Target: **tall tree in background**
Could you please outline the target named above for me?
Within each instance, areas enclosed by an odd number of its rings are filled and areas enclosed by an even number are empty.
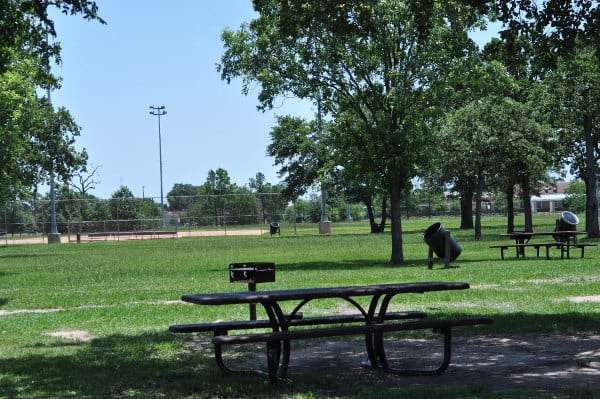
[[[292,2],[273,0],[254,0],[254,7],[259,16],[236,31],[226,30],[222,37],[226,49],[220,64],[221,77],[227,81],[242,77],[244,94],[256,83],[260,84],[259,109],[271,108],[278,97],[289,95],[322,103],[324,112],[335,118],[345,114],[359,122],[344,138],[344,145],[353,161],[377,180],[370,183],[386,188],[391,199],[392,248],[390,261],[394,264],[404,264],[402,240],[401,211],[402,197],[411,189],[411,181],[417,174],[433,143],[429,134],[429,123],[436,99],[428,90],[448,65],[463,56],[463,51],[470,43],[466,30],[478,21],[479,12],[462,2],[446,1],[411,2],[396,0],[341,2],[334,0],[301,0]]]
[[[248,186],[252,191],[258,200],[260,205],[260,217],[263,223],[267,223],[269,219],[277,221],[284,213],[287,207],[288,201],[282,194],[283,188],[279,185],[274,185],[266,181],[264,173],[258,172],[254,178],[250,178]]]
[[[277,118],[278,124],[272,128],[270,135],[271,141],[267,148],[267,154],[273,157],[276,165],[280,165],[279,174],[283,179],[284,186],[282,192],[288,199],[294,201],[308,189],[320,183],[321,188],[330,187],[344,194],[346,200],[360,201],[365,204],[372,234],[385,231],[387,199],[386,191],[376,186],[377,180],[368,178],[366,171],[353,162],[354,156],[349,152],[354,149],[341,146],[347,132],[353,129],[355,120],[339,118],[334,121],[323,122],[320,129],[315,121],[306,121],[299,117],[286,116]],[[382,216],[379,223],[376,222],[373,201],[377,196],[382,197]],[[328,193],[327,198],[331,197],[334,193]]]
[[[50,73],[51,62],[60,62],[60,46],[49,41],[56,35],[53,22],[48,16],[48,8],[55,7],[68,14],[81,14],[86,18],[100,20],[97,15],[97,7],[94,2],[81,0],[0,0],[0,143],[0,205],[9,199],[25,194],[33,186],[43,181],[51,174],[55,174],[64,181],[68,181],[70,174],[85,165],[87,153],[74,150],[74,140],[79,134],[79,128],[67,110],[63,108],[55,110],[47,98],[39,98],[38,89],[49,90],[58,87],[58,78]]]
[[[209,170],[206,181],[200,188],[200,195],[209,195],[209,207],[212,208],[213,213],[212,214],[215,218],[215,224],[223,226],[226,222],[225,220],[226,214],[227,199],[225,195],[232,193],[234,186],[227,171],[221,168],[214,170]]]
[[[167,193],[167,197],[169,205],[169,210],[174,211],[184,211],[192,204],[197,200],[197,198],[199,187],[191,184],[177,183],[172,187],[172,189]]]
[[[550,118],[560,135],[560,141],[563,146],[563,152],[570,161],[570,172],[584,181],[586,187],[585,228],[589,236],[596,237],[600,236],[600,231],[598,221],[598,162],[600,158],[600,120],[598,116],[600,112],[600,70],[597,49],[588,46],[582,45],[572,57],[561,57],[554,71],[548,73],[545,80],[546,88],[550,91],[548,107]]]
[[[542,76],[561,69],[565,72],[564,67],[568,60],[577,60],[576,52],[582,49],[594,50],[595,64],[600,63],[600,54],[597,50],[600,46],[600,4],[593,0],[548,0],[543,2],[503,0],[495,3],[498,17],[505,24],[500,36],[506,43],[513,43],[515,39],[527,38],[531,45],[531,64],[536,74]],[[586,153],[583,168],[580,173],[586,183],[586,191],[588,198],[586,204],[586,230],[589,236],[598,237],[600,233],[598,218],[597,161],[595,153],[594,136],[595,114],[590,113],[593,107],[589,106],[584,110],[579,107],[579,142],[586,147],[579,147]],[[597,88],[590,82],[582,84],[577,93],[572,92],[573,97],[580,97],[578,107],[585,102],[591,105]],[[581,65],[572,65],[571,71],[580,67]],[[577,157],[576,151],[571,156]]]
[[[550,141],[550,130],[545,126],[540,124],[533,118],[531,108],[524,104],[507,97],[495,96],[488,96],[479,100],[474,101],[449,114],[442,130],[441,145],[447,149],[448,158],[445,165],[447,169],[456,171],[461,175],[472,175],[475,187],[475,240],[481,239],[481,201],[484,190],[508,179],[518,179],[523,188],[525,205],[530,204],[530,185],[545,177],[549,161],[548,156],[550,152],[544,144]],[[525,231],[532,231],[531,220],[526,220]]]
[[[481,116],[483,120],[486,116],[484,110],[477,111],[478,106],[483,106],[480,100],[491,95],[500,101],[505,97],[510,97],[516,90],[516,85],[500,62],[486,62],[478,50],[473,49],[462,59],[455,62],[445,80],[441,80],[436,87],[439,98],[443,99],[443,108],[446,113],[453,113],[468,106],[474,109],[473,117]],[[481,152],[472,148],[470,140],[465,140],[467,132],[456,132],[456,139],[452,138],[453,132],[445,129],[444,125],[449,119],[443,119],[438,126],[445,131],[440,139],[440,144],[429,158],[434,159],[436,163],[441,163],[443,167],[429,166],[430,172],[425,175],[441,184],[451,184],[451,189],[459,193],[461,216],[460,229],[473,229],[473,206],[474,198],[477,188],[477,173],[468,167],[474,165],[464,158],[470,153],[476,156]],[[463,143],[462,147],[455,144],[459,142]],[[493,132],[496,136],[503,132]]]

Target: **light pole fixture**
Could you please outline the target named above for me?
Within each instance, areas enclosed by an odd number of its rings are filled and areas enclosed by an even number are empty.
[[[150,114],[158,117],[158,129],[159,153],[160,175],[160,208],[161,228],[164,228],[164,218],[163,187],[163,178],[162,155],[161,125],[160,123],[161,117],[167,114],[166,110],[164,105],[160,106],[150,106]]]

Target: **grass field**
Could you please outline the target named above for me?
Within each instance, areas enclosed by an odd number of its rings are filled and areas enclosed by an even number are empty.
[[[334,392],[335,381],[303,379],[273,387],[256,377],[223,377],[215,366],[210,345],[194,344],[194,337],[168,334],[169,324],[247,317],[247,309],[238,307],[215,308],[185,305],[179,301],[181,294],[246,290],[246,285],[228,283],[227,265],[232,262],[267,261],[276,263],[276,282],[261,284],[258,289],[292,288],[417,281],[465,281],[471,284],[471,290],[404,297],[403,308],[461,315],[472,314],[493,316],[495,324],[474,330],[464,329],[458,333],[486,335],[599,332],[600,320],[599,304],[594,301],[575,303],[567,298],[600,294],[600,254],[597,248],[588,248],[585,259],[579,259],[578,254],[562,261],[556,249],[551,259],[529,257],[517,260],[511,252],[503,262],[498,251],[488,246],[506,241],[498,236],[505,230],[503,217],[485,217],[482,241],[475,241],[473,230],[460,231],[457,218],[403,220],[405,266],[390,266],[390,234],[370,235],[366,222],[333,224],[331,236],[319,236],[315,225],[282,226],[282,235],[210,237],[73,244],[0,246],[0,397],[13,398],[176,398],[283,397],[293,398],[356,397],[498,398],[502,396],[491,391],[386,391],[380,387],[347,385]],[[433,221],[441,221],[464,249],[451,269],[443,269],[440,262],[431,271],[427,267],[427,248],[422,239],[422,233]],[[534,230],[553,230],[556,215],[534,218]],[[311,312],[325,312],[335,304],[328,300],[312,304]],[[543,397],[524,388],[519,397]]]

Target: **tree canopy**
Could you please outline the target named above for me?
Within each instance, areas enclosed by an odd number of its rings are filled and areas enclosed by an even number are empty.
[[[352,121],[338,144],[344,148],[347,162],[352,162],[351,169],[360,169],[372,179],[371,183],[385,188],[391,197],[392,247],[391,263],[404,264],[400,214],[402,197],[411,189],[411,179],[416,176],[433,144],[429,136],[429,120],[435,111],[436,97],[431,95],[430,90],[448,67],[474,46],[467,34],[467,29],[479,20],[478,10],[460,1],[426,2],[428,8],[400,0],[390,0],[371,2],[341,2],[331,0],[283,2],[272,0],[257,1],[253,3],[259,16],[236,31],[226,30],[222,37],[226,49],[220,64],[222,78],[227,81],[241,76],[245,94],[254,83],[259,83],[259,108],[268,109],[279,96],[291,95],[317,102],[331,118]]]
[[[60,62],[60,45],[50,42],[50,38],[56,35],[53,22],[48,15],[48,8],[55,7],[68,14],[82,14],[84,18],[101,20],[97,14],[97,5],[94,1],[74,0],[0,0],[0,144],[0,203],[23,194],[50,176],[56,176],[66,182],[74,170],[84,168],[87,160],[86,150],[78,151],[74,148],[75,139],[80,133],[79,127],[65,108],[53,109],[49,96],[43,97],[37,92],[42,89],[48,92],[57,87],[59,79],[50,73],[51,61]]]

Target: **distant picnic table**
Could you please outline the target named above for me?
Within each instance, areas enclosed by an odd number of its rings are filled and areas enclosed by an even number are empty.
[[[119,231],[97,232],[92,232],[87,234],[88,239],[93,241],[96,240],[104,240],[125,238],[129,239],[152,238],[160,238],[164,237],[177,238],[177,231],[157,230],[140,230],[138,231]]]
[[[565,253],[567,258],[570,258],[570,253],[572,248],[577,248],[581,249],[581,258],[584,258],[584,248],[592,246],[596,246],[596,244],[590,243],[581,243],[576,239],[580,235],[585,235],[588,233],[571,230],[560,230],[562,231],[534,232],[528,232],[518,231],[500,234],[501,237],[505,237],[514,240],[514,244],[505,244],[491,245],[490,248],[500,248],[501,252],[501,259],[504,259],[504,251],[510,248],[515,248],[517,257],[525,257],[525,248],[530,247],[536,249],[536,254],[539,258],[541,248],[545,248],[546,258],[550,258],[549,250],[552,248],[560,249],[561,259],[565,259]],[[530,242],[531,239],[537,237],[551,237],[555,240],[540,242],[534,241]]]

